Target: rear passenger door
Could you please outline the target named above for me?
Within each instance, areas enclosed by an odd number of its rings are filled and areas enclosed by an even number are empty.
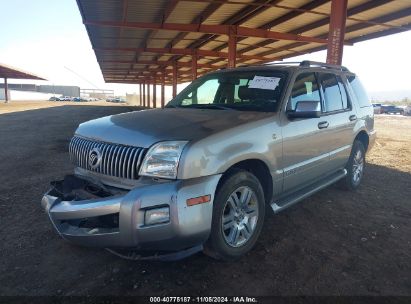
[[[353,141],[354,128],[357,118],[351,102],[347,93],[346,87],[340,75],[331,73],[323,73],[318,73],[318,74],[323,96],[323,103],[321,120],[326,126],[324,135],[328,138],[327,147],[330,154],[327,171],[333,171],[344,167],[349,157]]]

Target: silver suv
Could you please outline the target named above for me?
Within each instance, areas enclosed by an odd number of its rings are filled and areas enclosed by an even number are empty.
[[[80,125],[69,145],[69,154],[75,166],[74,174],[52,183],[52,188],[43,197],[42,204],[55,228],[63,238],[81,245],[104,247],[123,257],[134,259],[152,258],[161,259],[178,259],[202,250],[207,254],[219,259],[230,260],[242,256],[254,246],[262,229],[266,210],[279,212],[337,181],[346,189],[354,190],[359,186],[363,176],[366,152],[375,142],[373,108],[357,76],[343,67],[305,61],[298,64],[251,66],[212,72],[194,81],[163,109],[132,112],[93,120]]]

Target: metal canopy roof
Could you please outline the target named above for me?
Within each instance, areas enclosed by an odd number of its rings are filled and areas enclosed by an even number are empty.
[[[237,65],[254,64],[283,59],[320,50],[326,49],[331,9],[331,0],[154,0],[147,1],[131,0],[77,0],[82,17],[106,82],[139,83],[166,71],[165,84],[171,84],[173,64],[178,71],[178,83],[192,81],[191,72],[193,58],[197,58],[198,75],[227,65],[229,34],[237,35],[236,46]],[[357,42],[406,31],[411,29],[411,0],[348,0],[345,39],[345,44],[351,45]]]
[[[26,72],[16,68],[3,64],[0,63],[0,78],[20,79],[28,79],[43,80],[47,80],[34,74]]]

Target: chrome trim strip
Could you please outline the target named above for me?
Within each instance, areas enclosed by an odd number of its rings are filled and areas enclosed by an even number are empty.
[[[322,154],[313,158],[308,159],[299,163],[292,165],[288,167],[284,168],[284,173],[294,170],[298,168],[303,167],[310,164],[318,161],[329,157],[329,152]]]
[[[345,146],[344,146],[340,148],[334,150],[330,152],[329,153],[331,157],[333,155],[341,152],[348,149],[351,149],[352,145],[347,145]]]
[[[313,163],[341,152],[347,149],[351,149],[351,145],[347,145],[342,147],[341,147],[330,152],[325,153],[320,155],[301,162],[287,167],[283,169],[285,174],[286,173],[295,169],[309,165],[311,163]]]

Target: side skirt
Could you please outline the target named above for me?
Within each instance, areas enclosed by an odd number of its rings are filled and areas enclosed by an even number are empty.
[[[271,206],[274,212],[274,213],[278,213],[291,206],[310,196],[315,193],[325,188],[343,178],[347,175],[346,169],[342,169],[324,178],[319,181],[308,186],[304,188],[272,202]]]

